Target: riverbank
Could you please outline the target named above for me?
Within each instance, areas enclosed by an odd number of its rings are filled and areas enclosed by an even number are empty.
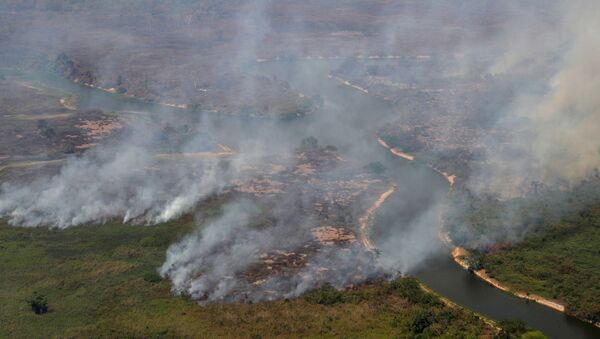
[[[489,275],[489,274],[485,269],[475,270],[470,270],[468,260],[470,253],[467,249],[459,246],[455,246],[447,234],[440,233],[440,240],[452,248],[451,253],[454,262],[463,268],[463,269],[471,271],[475,276],[498,289],[511,294],[521,299],[534,302],[564,314],[571,315],[567,310],[565,305],[556,300],[545,298],[539,295],[512,289]],[[579,319],[600,328],[600,323],[594,323],[585,319],[577,318]]]
[[[367,94],[369,93],[368,89],[362,87],[349,81],[337,76],[331,75],[333,74],[328,74],[328,78],[337,80],[340,83],[344,85],[360,91],[363,93]]]
[[[501,329],[497,322],[483,315],[468,309],[458,304],[438,293],[433,290],[421,282],[419,285],[421,289],[427,293],[433,294],[438,297],[440,301],[446,305],[447,307],[463,311],[470,311],[479,319],[495,330],[497,335],[501,330]]]
[[[372,217],[375,212],[391,195],[396,189],[396,185],[392,184],[387,190],[382,193],[372,206],[368,208],[366,212],[359,219],[359,227],[361,242],[366,249],[371,252],[375,250],[375,248],[372,243],[368,235],[368,230],[370,223]]]
[[[513,290],[499,281],[491,277],[485,269],[472,271],[475,276],[494,287],[500,290],[511,294],[519,298],[537,303],[544,306],[564,314],[567,314],[565,305],[555,300],[550,300],[539,295],[526,292]],[[470,254],[466,249],[455,245],[447,234],[440,232],[439,236],[442,242],[451,248],[451,254],[454,262],[464,269],[469,270],[468,258]],[[428,167],[446,179],[451,190],[455,183],[456,177],[440,170],[428,164]],[[413,161],[413,156],[407,157],[403,154],[399,154],[382,139],[378,137],[378,143],[387,149],[393,154],[406,160]],[[600,323],[593,323],[584,319],[578,318],[600,328]],[[440,225],[443,218],[441,211],[440,216]]]
[[[388,145],[383,139],[379,138],[378,139],[378,143],[387,149],[393,154],[404,159],[409,161],[413,161],[415,158],[411,155],[407,153],[400,151]]]
[[[537,295],[519,291],[514,291],[505,285],[504,285],[497,280],[491,277],[485,269],[481,269],[472,271],[476,276],[498,289],[512,294],[522,299],[533,301],[560,312],[565,313],[566,307],[557,301],[547,299]],[[451,253],[453,258],[456,263],[465,269],[469,271],[469,265],[467,259],[470,254],[467,250],[461,247],[454,246]]]

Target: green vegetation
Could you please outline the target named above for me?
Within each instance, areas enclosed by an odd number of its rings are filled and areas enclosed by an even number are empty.
[[[501,243],[512,243],[532,234],[543,235],[554,225],[558,224],[565,218],[575,218],[586,209],[596,203],[600,202],[600,173],[596,173],[589,178],[583,181],[568,191],[545,186],[540,183],[532,183],[528,193],[523,197],[506,200],[498,200],[491,197],[474,197],[459,191],[454,191],[450,201],[453,205],[445,219],[446,228],[450,231],[453,241],[462,246],[470,248],[480,248]]]
[[[498,322],[501,329],[496,338],[499,339],[510,339],[514,338],[531,339],[542,339],[547,338],[541,332],[534,330],[528,329],[523,321],[519,320],[506,320]]]
[[[163,263],[166,247],[194,229],[194,221],[189,216],[177,221],[150,227],[112,223],[55,230],[44,228],[15,228],[0,222],[0,305],[0,337],[198,337],[241,337],[306,336],[384,337],[421,335],[425,337],[465,337],[492,336],[493,330],[471,312],[446,306],[434,295],[423,291],[416,280],[408,278],[361,287],[342,292],[326,286],[301,298],[264,303],[198,306],[195,302],[171,294],[169,281],[158,276],[155,269]],[[219,213],[221,201],[214,201],[205,206],[203,215],[209,218]],[[33,313],[31,300],[38,306],[50,307],[42,317]]]
[[[344,302],[347,297],[340,291],[328,284],[327,284],[319,289],[309,292],[305,297],[306,300],[311,303],[325,305],[332,305]]]
[[[589,321],[600,322],[600,181],[597,173],[569,191],[550,189],[539,184],[533,184],[530,194],[523,198],[504,201],[467,198],[458,196],[455,202],[461,205],[464,214],[449,215],[447,225],[452,239],[458,244],[469,248],[474,255],[471,259],[474,266],[485,268],[489,275],[514,290],[535,294],[564,303],[568,313]]]
[[[146,272],[144,275],[144,281],[153,283],[157,283],[161,281],[162,278],[157,272],[153,271],[149,271],[151,272]]]
[[[559,300],[566,304],[568,312],[580,318],[596,322],[600,322],[600,203],[575,216],[565,219],[559,223],[551,226],[541,235],[531,235],[517,245],[507,250],[491,253],[485,256],[483,264],[486,269],[492,276],[516,289],[538,294],[545,297]]]
[[[48,303],[47,297],[36,292],[34,292],[33,296],[28,300],[28,304],[29,304],[33,312],[37,313],[35,314],[40,314],[47,313],[49,308]]]

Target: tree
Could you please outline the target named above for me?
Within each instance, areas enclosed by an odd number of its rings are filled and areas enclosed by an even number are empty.
[[[472,272],[478,271],[484,268],[483,260],[483,256],[479,253],[471,252],[468,257],[467,255],[466,261],[468,268],[469,271]]]

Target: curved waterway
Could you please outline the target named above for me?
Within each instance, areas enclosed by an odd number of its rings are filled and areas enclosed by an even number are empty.
[[[384,100],[375,98],[348,86],[342,86],[334,80],[327,81],[326,76],[335,65],[327,62],[297,62],[294,68],[285,63],[281,66],[270,66],[270,71],[277,69],[274,74],[290,79],[293,88],[304,90],[306,94],[320,94],[326,102],[325,113],[336,117],[333,123],[324,122],[320,128],[326,132],[316,134],[318,139],[330,140],[335,145],[351,144],[364,146],[364,151],[358,150],[354,156],[364,156],[371,160],[374,156],[386,166],[388,175],[395,181],[397,189],[376,213],[376,221],[372,236],[376,248],[385,239],[396,233],[395,231],[415,223],[439,222],[438,212],[426,213],[433,206],[447,198],[448,182],[426,164],[418,161],[408,161],[392,155],[377,143],[376,130],[387,121],[397,118],[397,114]],[[493,287],[462,268],[453,261],[449,250],[437,237],[438,227],[430,227],[437,245],[420,253],[429,257],[424,262],[420,262],[406,273],[412,274],[435,291],[456,303],[495,320],[521,319],[530,327],[540,330],[550,338],[600,338],[600,329],[588,323],[533,302],[528,302]],[[355,126],[360,126],[362,132],[356,133]],[[380,256],[385,259],[385,247]],[[343,140],[339,140],[338,134],[343,134]],[[359,141],[365,137],[365,144]],[[296,74],[309,74],[300,77]],[[424,234],[425,238],[432,235]]]
[[[393,121],[398,115],[385,100],[376,98],[327,78],[328,73],[336,66],[336,62],[309,61],[269,63],[247,67],[249,72],[255,72],[265,75],[274,75],[289,82],[293,88],[307,95],[319,95],[324,99],[323,116],[317,121],[297,121],[277,124],[280,130],[274,133],[298,140],[309,135],[315,136],[323,144],[335,145],[346,158],[360,159],[365,163],[372,161],[380,161],[387,167],[387,174],[395,182],[397,189],[376,213],[376,222],[372,235],[375,246],[379,245],[382,239],[397,234],[418,219],[421,224],[426,223],[437,225],[440,221],[435,217],[423,218],[423,214],[447,197],[448,182],[425,164],[417,161],[408,161],[394,156],[377,143],[376,130],[387,121]],[[438,293],[463,306],[495,320],[510,319],[521,319],[530,327],[538,329],[551,338],[600,338],[600,328],[532,302],[528,302],[496,289],[458,266],[450,257],[450,250],[429,234],[423,234],[433,242],[421,246],[429,248],[421,252],[420,244],[413,244],[416,258],[399,258],[410,268],[407,273],[412,274]],[[35,77],[49,87],[79,95],[79,109],[98,108],[107,111],[153,112],[178,111],[178,109],[131,100],[95,89],[81,86],[61,78]],[[264,121],[229,116],[219,118],[226,134],[227,126],[258,126]],[[382,260],[386,260],[386,248],[382,247]],[[437,227],[427,227],[431,232],[437,234]]]
[[[439,251],[434,251],[422,262],[410,269],[407,273],[415,276],[433,290],[460,305],[495,320],[521,319],[531,328],[539,329],[550,338],[600,338],[600,329],[590,324],[568,315],[561,313],[537,303],[518,298],[509,293],[499,290],[465,270],[454,262],[450,254],[450,248],[440,242]],[[401,229],[411,222],[417,213],[413,212],[414,205],[399,196],[387,200],[376,214],[376,222],[373,236],[376,247],[379,243],[378,239],[388,237],[390,230]],[[418,197],[421,201],[427,201],[427,196],[423,190],[430,189],[433,194],[428,199],[436,199],[432,196],[448,190],[448,183],[437,174],[432,174],[431,180],[426,184],[421,181]],[[415,189],[413,185],[397,179],[415,176],[407,172],[405,159],[396,158],[399,166],[395,167],[398,192],[406,197],[411,197]],[[424,167],[423,171],[430,168],[423,165],[415,164],[411,167]],[[436,181],[435,175],[439,177]]]

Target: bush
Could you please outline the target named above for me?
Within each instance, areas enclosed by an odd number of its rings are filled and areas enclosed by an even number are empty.
[[[148,282],[155,283],[161,282],[162,278],[158,273],[154,271],[150,271],[145,273],[143,279]]]
[[[423,301],[425,293],[421,288],[419,282],[415,278],[411,277],[404,277],[393,280],[390,284],[390,290],[397,291],[400,296],[406,299],[412,303],[418,303]]]
[[[484,269],[483,259],[483,255],[477,252],[473,252],[466,258],[466,262],[468,266],[468,270],[471,272],[478,271],[482,269]]]
[[[161,239],[154,236],[147,236],[143,238],[142,238],[139,243],[141,247],[159,247],[166,244],[168,242],[167,239]]]
[[[31,308],[34,313],[39,314],[43,314],[48,312],[48,302],[46,296],[39,294],[36,292],[34,292],[33,296],[27,301]]]
[[[521,336],[521,339],[547,339],[547,338],[544,334],[539,331],[528,331]]]
[[[430,309],[421,309],[415,313],[411,322],[409,326],[409,329],[412,333],[417,334],[423,333],[424,330],[432,324],[434,323],[434,317]]]
[[[501,329],[500,333],[498,334],[497,338],[501,339],[520,338],[527,330],[525,323],[522,320],[516,319],[512,320],[503,320],[498,323]]]
[[[319,289],[310,292],[306,295],[305,299],[310,303],[326,305],[331,305],[339,303],[343,303],[345,301],[343,293],[332,286],[328,284],[326,284]]]
[[[413,277],[404,277],[391,281],[386,290],[386,293],[395,292],[403,298],[414,304],[424,304],[432,307],[442,305],[439,296],[427,292],[422,289],[417,279]]]

